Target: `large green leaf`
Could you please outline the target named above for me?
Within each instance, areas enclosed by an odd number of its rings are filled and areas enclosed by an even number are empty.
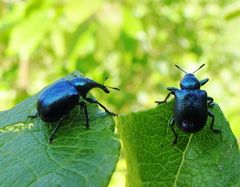
[[[0,177],[0,185],[3,186],[98,186],[107,186],[118,159],[120,146],[119,142],[114,135],[114,121],[112,117],[100,111],[97,106],[93,104],[88,106],[90,122],[90,130],[85,129],[85,122],[84,113],[77,107],[71,112],[69,118],[63,121],[52,143],[46,142],[51,131],[50,124],[45,123],[38,118],[34,119],[28,118],[28,115],[36,113],[35,104],[38,96],[36,95],[22,102],[12,109],[0,113],[0,164],[1,168]]]
[[[162,186],[181,186],[185,187],[198,186],[217,186],[221,187],[234,186],[240,186],[239,180],[240,176],[240,156],[236,140],[232,133],[228,123],[220,109],[216,104],[212,110],[216,117],[215,126],[221,130],[221,134],[214,134],[209,128],[210,119],[206,126],[200,132],[193,135],[184,133],[178,130],[179,138],[177,143],[174,147],[171,144],[174,137],[172,131],[168,128],[169,120],[172,114],[172,103],[168,103],[149,110],[130,114],[120,117],[117,124],[123,143],[126,155],[127,167],[128,172],[127,177],[127,182],[128,186]]]

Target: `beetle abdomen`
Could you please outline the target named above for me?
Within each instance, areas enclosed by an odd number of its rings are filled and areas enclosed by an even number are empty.
[[[205,125],[207,120],[207,114],[208,110],[207,105],[207,94],[205,91],[201,90],[179,90],[175,92],[175,100],[176,98],[174,109],[174,113],[177,126],[183,131],[186,132],[192,133],[197,132],[202,129]]]
[[[69,81],[67,80],[62,80],[58,82],[49,87],[48,87],[40,93],[39,98],[37,104],[37,109],[40,116],[43,121],[48,122],[54,122],[59,120],[60,118],[69,113],[70,110],[74,108],[74,106],[78,103],[79,99],[79,94],[75,87],[71,85]]]

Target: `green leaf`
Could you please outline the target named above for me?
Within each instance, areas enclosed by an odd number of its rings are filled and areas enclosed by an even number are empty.
[[[27,116],[36,112],[36,108],[35,104],[38,96],[36,95],[22,102],[12,109],[7,111],[0,112],[0,163],[1,167],[0,178],[0,182],[1,186],[107,186],[108,183],[117,163],[119,155],[120,144],[114,135],[114,121],[112,117],[103,112],[101,112],[95,104],[88,105],[88,109],[90,122],[90,130],[85,129],[85,120],[84,113],[77,107],[71,112],[69,118],[63,121],[51,144],[47,142],[51,130],[50,125],[44,122],[39,118],[31,119]]]
[[[173,104],[171,102],[159,106],[153,109],[121,116],[118,120],[117,126],[119,130],[122,139],[125,152],[128,172],[127,177],[127,186],[168,186],[182,186],[186,187],[191,186],[220,186],[224,187],[229,186],[240,186],[240,156],[236,140],[231,131],[229,125],[219,107],[216,104],[212,110],[215,115],[215,127],[221,130],[221,134],[214,133],[209,129],[210,119],[204,128],[200,132],[193,135],[181,132],[175,127],[179,136],[177,144],[173,147],[171,144],[174,138],[172,131],[167,127],[172,114]]]

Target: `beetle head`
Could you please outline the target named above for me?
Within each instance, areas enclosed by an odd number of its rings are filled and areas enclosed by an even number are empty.
[[[180,84],[181,89],[190,89],[188,90],[195,89],[200,89],[201,83],[195,76],[194,73],[203,67],[206,64],[204,64],[202,65],[192,73],[188,73],[177,65],[175,65],[176,67],[185,73],[185,75],[181,81]]]
[[[76,77],[71,80],[70,81],[73,86],[79,91],[80,95],[85,96],[86,96],[89,91],[93,88],[97,88],[96,87],[101,89],[106,93],[110,93],[109,89],[108,88],[114,89],[116,90],[120,90],[117,88],[111,87],[103,85],[92,80],[84,77]]]
[[[181,80],[180,85],[181,89],[200,89],[200,81],[196,78],[194,74],[190,73],[186,73],[183,79]]]

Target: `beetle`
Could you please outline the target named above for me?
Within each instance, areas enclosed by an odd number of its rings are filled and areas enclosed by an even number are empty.
[[[166,89],[170,91],[166,97],[163,101],[154,101],[159,105],[166,102],[170,95],[174,95],[175,100],[174,104],[174,108],[173,115],[170,120],[170,126],[174,134],[175,138],[172,143],[173,145],[177,143],[178,134],[176,132],[173,127],[176,122],[177,127],[184,132],[189,133],[194,133],[199,131],[205,126],[208,116],[211,117],[211,121],[210,128],[214,133],[218,133],[222,131],[213,127],[215,118],[214,114],[207,108],[213,106],[213,98],[208,96],[206,91],[199,88],[205,84],[210,80],[207,78],[199,81],[195,76],[194,73],[203,67],[206,64],[202,64],[201,66],[192,73],[188,73],[181,68],[177,64],[176,67],[185,73],[184,77],[180,82],[180,89],[173,87],[169,87]]]
[[[28,116],[33,118],[39,116],[41,120],[45,122],[52,123],[57,122],[56,126],[49,137],[49,143],[51,143],[54,135],[58,129],[62,120],[68,117],[69,112],[76,106],[79,105],[81,109],[85,109],[84,110],[86,121],[86,128],[89,129],[89,120],[86,102],[91,103],[96,103],[102,108],[109,114],[115,117],[117,114],[111,112],[103,105],[95,99],[87,97],[87,93],[94,88],[98,88],[102,89],[106,94],[110,93],[109,88],[119,90],[118,88],[103,85],[92,80],[81,76],[75,76],[69,80],[67,79],[62,79],[45,88],[39,95],[37,102],[37,111],[36,115]],[[82,100],[83,101],[79,101],[81,96]]]

